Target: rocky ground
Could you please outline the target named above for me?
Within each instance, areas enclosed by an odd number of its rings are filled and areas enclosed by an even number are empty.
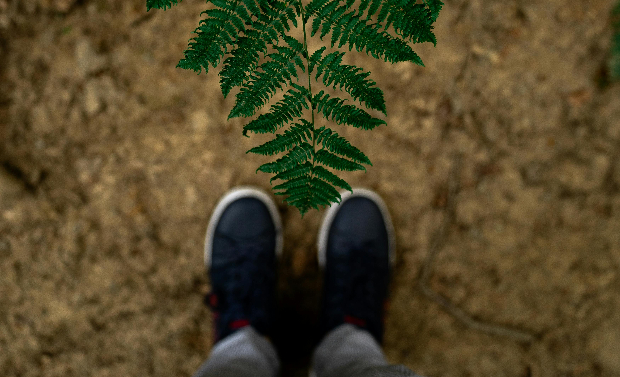
[[[387,107],[387,125],[368,132],[317,119],[343,135],[368,156],[374,165],[365,172],[338,174],[353,186],[372,188],[387,201],[397,233],[397,258],[384,349],[389,362],[401,363],[426,376],[619,376],[620,364],[620,84],[608,83],[605,65],[611,41],[610,13],[615,1],[446,0],[435,27],[438,44],[413,45],[426,67],[405,63],[391,64],[348,49],[344,62],[365,68],[384,93]],[[203,267],[203,241],[209,216],[221,196],[236,185],[254,185],[272,193],[268,174],[254,174],[257,167],[273,158],[244,153],[274,136],[240,134],[246,118],[226,120],[238,89],[224,99],[219,88],[219,67],[202,76],[177,67],[206,2],[186,0],[169,10],[146,10],[145,0],[0,0],[0,376],[191,376],[212,348],[211,314],[201,302],[210,285]],[[284,253],[280,269],[281,334],[276,337],[285,376],[306,376],[321,284],[316,255],[316,237],[324,212],[312,211],[303,217],[275,195],[284,223]],[[316,36],[309,43],[310,53],[329,42]],[[348,94],[329,88],[330,93],[348,99]],[[301,25],[292,35],[303,40]]]

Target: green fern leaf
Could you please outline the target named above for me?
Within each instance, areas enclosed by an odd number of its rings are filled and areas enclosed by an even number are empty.
[[[315,161],[332,168],[337,170],[348,171],[362,170],[366,171],[366,169],[361,165],[357,163],[347,160],[332,153],[324,149],[321,149],[315,153]]]
[[[306,162],[303,164],[295,167],[289,170],[284,171],[279,173],[275,176],[270,179],[270,184],[274,179],[287,180],[309,175],[312,171],[313,168],[311,162]]]
[[[276,9],[272,9],[268,3],[261,2],[261,8],[257,7],[253,0],[245,0],[245,5],[254,15],[263,13],[261,9],[269,9],[271,16],[264,20],[253,21],[245,7],[238,5],[232,6],[224,0],[215,0],[225,3],[219,6],[236,12],[237,18],[243,20],[246,25],[252,25],[257,30],[244,30],[245,36],[238,38],[237,46],[232,52],[232,57],[225,60],[225,64],[220,74],[220,81],[222,92],[225,99],[233,87],[241,85],[249,76],[249,72],[255,71],[259,58],[259,54],[265,55],[268,43],[272,42],[278,31],[284,33],[283,28],[290,32],[289,18],[297,28],[296,14],[293,9],[279,3]],[[238,20],[236,25],[240,25]]]
[[[321,205],[329,205],[333,202],[340,202],[341,198],[340,194],[334,187],[327,183],[314,177],[311,181],[312,189],[314,194],[322,200],[318,203]]]
[[[383,93],[361,68],[342,63],[345,52],[336,51],[323,55],[327,47],[321,47],[309,57],[305,26],[312,17],[311,37],[320,32],[321,41],[331,31],[331,47],[349,45],[349,50],[365,51],[369,55],[391,63],[407,61],[423,66],[422,60],[406,43],[437,42],[432,29],[444,2],[437,0],[423,0],[421,5],[415,0],[362,0],[357,10],[350,10],[356,0],[347,0],[345,5],[339,0],[313,0],[305,7],[297,0],[207,0],[217,7],[203,11],[207,18],[200,21],[183,59],[177,64],[177,68],[190,69],[200,74],[203,68],[208,73],[209,66],[216,68],[227,54],[220,75],[220,86],[225,99],[235,87],[240,87],[234,106],[227,119],[253,116],[279,89],[285,92],[283,98],[271,107],[268,113],[260,115],[243,127],[242,135],[248,137],[247,133],[275,133],[287,123],[293,124],[273,139],[245,152],[269,156],[284,152],[283,157],[262,165],[256,170],[273,174],[270,183],[277,179],[283,181],[274,187],[275,195],[286,195],[284,202],[297,207],[303,217],[311,208],[317,209],[342,201],[336,186],[351,191],[351,185],[326,168],[342,171],[366,170],[362,164],[372,165],[368,157],[344,138],[325,126],[316,129],[314,118],[315,110],[328,120],[366,130],[371,130],[386,123],[354,105],[345,104],[346,100],[328,95],[323,89],[313,95],[310,82],[308,88],[299,84],[298,69],[326,86],[345,91],[366,107],[387,115]],[[291,31],[290,23],[297,27],[297,16],[303,20],[304,43],[285,34]],[[147,0],[147,8],[166,9],[181,0]],[[302,118],[304,108],[312,111],[312,122]],[[387,33],[391,25],[397,36]],[[269,59],[259,66],[260,57]],[[267,54],[269,44],[275,52]]]
[[[278,189],[289,190],[294,191],[295,189],[302,188],[307,188],[310,178],[307,174],[303,174],[305,175],[302,175],[287,181],[285,183],[277,185],[272,189],[276,190]]]
[[[309,70],[308,68],[309,73],[313,73],[315,65],[320,61],[320,57],[322,56],[322,52],[327,48],[325,47],[321,47],[321,48],[315,51],[309,59],[308,58]]]
[[[373,165],[366,155],[357,148],[351,145],[346,139],[330,129],[323,126],[316,131],[316,143],[321,143],[326,150],[346,157],[358,163],[363,163]]]
[[[233,38],[223,30],[222,21],[215,19],[200,20],[201,26],[194,31],[199,37],[190,39],[190,49],[185,50],[185,58],[179,61],[176,68],[190,69],[200,74],[203,67],[206,73],[208,73],[210,63],[214,69],[220,62],[222,57],[228,53],[228,45],[233,43]],[[222,47],[225,49],[222,53]]]
[[[256,31],[252,30],[248,36],[238,38],[238,47],[232,51],[232,57],[227,58],[224,62],[224,66],[220,73],[220,87],[225,99],[233,87],[241,85],[248,77],[250,72],[255,69],[260,58],[259,53],[265,53],[267,50],[267,46],[263,40],[258,37]]]
[[[358,52],[365,48],[374,57],[379,59],[383,54],[383,60],[394,63],[402,61],[410,61],[419,65],[424,66],[422,61],[418,55],[409,47],[405,41],[398,38],[391,37],[388,33],[379,31],[380,24],[369,24],[367,20],[361,20],[360,15],[351,15],[351,22],[347,27],[350,29],[346,36],[341,37],[341,43],[339,47],[348,42],[350,52],[354,46]],[[318,11],[317,17],[324,26],[326,28],[320,37],[321,41],[331,26],[330,21],[333,16],[337,16],[339,12],[345,10],[344,6],[339,9],[332,11],[329,5]],[[332,36],[331,47],[334,47],[337,40]],[[344,27],[340,25],[335,25],[342,30]],[[315,32],[314,27],[311,36],[314,36]]]
[[[345,181],[329,171],[321,166],[314,166],[313,172],[315,176],[324,180],[336,186],[343,188],[352,192],[351,186]]]
[[[168,8],[172,8],[172,4],[177,5],[177,2],[182,0],[146,0],[147,12],[151,9],[153,8],[166,10]]]
[[[387,17],[387,22],[383,30],[387,30],[392,23],[397,34],[416,43],[431,42],[436,46],[436,38],[432,31],[433,15],[433,11],[422,4],[415,4],[415,0],[405,0],[394,4],[389,2],[383,6],[378,16],[378,23],[383,22]]]
[[[305,95],[307,89],[293,83],[295,89],[289,89],[282,99],[272,106],[269,113],[260,115],[256,120],[252,121],[243,128],[242,136],[247,136],[247,132],[251,131],[255,133],[275,133],[283,124],[296,118],[302,116],[302,106],[309,110]]]
[[[271,155],[291,149],[292,147],[312,140],[312,131],[309,127],[296,123],[289,128],[291,129],[285,131],[283,135],[276,135],[276,138],[269,141],[261,145],[248,150],[246,153],[252,153],[264,155]]]
[[[332,203],[338,203],[342,200],[340,194],[332,186],[321,180],[316,178],[310,178],[307,185],[288,189],[284,192],[278,192],[274,195],[286,195],[288,196],[284,201],[292,205],[295,205],[300,211],[302,218],[309,208],[314,208],[318,210],[318,206],[328,206]]]
[[[236,97],[236,103],[229,115],[228,119],[240,116],[248,117],[254,115],[256,109],[264,105],[275,93],[277,88],[282,89],[282,84],[291,82],[291,75],[298,78],[295,64],[296,58],[304,47],[301,43],[292,37],[284,36],[285,41],[289,44],[290,48],[282,47],[277,47],[278,52],[267,55],[273,60],[266,62],[259,67],[262,71],[252,75],[250,82],[246,85],[242,86],[240,91]]]
[[[342,105],[346,100],[338,98],[330,98],[329,94],[326,93],[322,90],[313,97],[312,103],[315,104],[318,111],[322,112],[325,117],[335,121],[338,124],[347,124],[366,130],[370,130],[378,126],[388,124],[384,121],[373,117],[362,109],[360,109],[353,105]]]
[[[313,146],[308,143],[301,143],[292,149],[284,156],[273,162],[261,165],[257,170],[267,173],[278,173],[282,171],[289,170],[298,165],[302,164],[311,159],[314,158],[315,154]]]
[[[357,74],[363,69],[350,65],[342,65],[341,62],[345,52],[334,52],[326,56],[319,64],[315,78],[318,81],[324,70],[323,83],[327,86],[333,85],[334,90],[338,84],[340,89],[344,88],[356,100],[365,103],[366,107],[380,111],[386,115],[386,109],[382,91],[376,87],[372,87],[377,83],[372,80],[364,79],[371,74],[369,72]],[[316,57],[312,57],[318,60],[320,56],[320,52]]]
[[[426,4],[431,14],[431,18],[432,22],[435,22],[441,9],[442,9],[443,2],[439,0],[423,0]]]

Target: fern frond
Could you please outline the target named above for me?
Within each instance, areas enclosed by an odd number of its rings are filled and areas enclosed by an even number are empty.
[[[305,174],[287,181],[284,183],[277,185],[272,189],[276,190],[281,189],[293,192],[297,189],[302,188],[307,188],[309,182],[311,178],[309,175]]]
[[[321,199],[317,204],[321,205],[325,205],[329,206],[333,202],[340,202],[341,198],[340,194],[334,187],[327,183],[317,178],[312,178],[310,182],[313,192],[314,196]]]
[[[231,52],[232,56],[225,60],[225,64],[220,74],[220,86],[225,99],[233,87],[240,86],[248,77],[250,72],[255,71],[259,58],[259,52],[264,56],[267,50],[267,43],[278,43],[278,32],[290,31],[289,20],[297,27],[297,22],[295,10],[283,3],[277,2],[272,6],[263,0],[260,1],[260,7],[255,4],[254,0],[243,0],[246,7],[239,5],[232,6],[224,0],[217,0],[224,3],[221,7],[236,13],[237,17],[230,20],[236,20],[236,25],[240,27],[239,20],[243,20],[246,25],[251,25],[254,29],[244,30],[245,36],[238,38],[237,47]],[[257,17],[257,20],[252,20],[248,10]]]
[[[432,22],[435,22],[438,16],[438,15],[442,8],[443,2],[439,0],[423,0],[427,5],[431,14],[431,18]]]
[[[338,98],[330,98],[329,94],[326,93],[322,90],[314,96],[312,102],[316,107],[326,118],[330,118],[338,124],[347,124],[366,130],[371,130],[377,126],[387,124],[386,122],[377,118],[373,117],[365,111],[356,107],[355,105],[342,105],[346,100]]]
[[[315,0],[309,3],[305,8],[305,12],[303,22],[304,20],[304,24],[308,21],[311,16],[316,16],[316,14],[318,10],[323,8],[328,1],[334,1],[332,0]]]
[[[346,157],[358,163],[363,163],[373,165],[366,155],[357,148],[353,146],[343,137],[334,132],[329,128],[323,126],[317,130],[315,134],[317,144],[320,143],[329,151]]]
[[[318,82],[347,92],[366,107],[387,114],[383,93],[361,68],[341,63],[345,52],[336,51],[323,56],[326,47],[322,47],[308,57],[305,25],[312,16],[311,37],[321,30],[321,40],[331,31],[331,48],[339,41],[338,49],[348,43],[350,52],[353,48],[390,63],[408,61],[423,66],[422,60],[406,43],[437,42],[431,29],[444,2],[437,0],[424,0],[419,5],[416,0],[362,0],[357,10],[351,10],[354,0],[316,0],[304,7],[300,0],[207,0],[217,7],[204,11],[208,17],[200,22],[182,60],[177,64],[177,68],[190,69],[200,74],[203,67],[208,74],[209,66],[216,67],[227,53],[220,75],[220,86],[225,99],[235,87],[240,87],[228,119],[241,116],[249,117],[268,102],[278,89],[283,90],[283,84],[288,87],[283,96],[269,111],[244,126],[242,133],[274,133],[287,123],[295,122],[283,134],[246,152],[270,156],[284,152],[283,156],[272,162],[262,164],[256,171],[274,174],[270,181],[279,180],[283,181],[274,187],[275,195],[286,195],[285,202],[298,208],[302,216],[310,209],[342,201],[336,186],[351,191],[351,185],[326,168],[344,171],[367,170],[362,164],[372,165],[368,157],[344,138],[325,126],[315,129],[314,110],[338,124],[347,124],[367,131],[386,123],[354,105],[345,104],[346,100],[328,95],[323,89],[313,95],[310,88],[299,85],[298,68]],[[287,35],[291,22],[296,28],[299,15],[304,23],[304,43]],[[147,0],[147,8],[165,9],[182,0]],[[303,108],[312,109],[312,122],[302,118]],[[386,33],[391,25],[398,36]],[[259,66],[260,56],[270,58]],[[272,45],[275,52],[267,54],[268,45]],[[308,72],[302,59],[307,59]],[[376,13],[377,22],[371,21]]]
[[[288,90],[284,95],[284,98],[271,107],[270,113],[262,114],[256,119],[252,121],[243,127],[242,135],[248,137],[246,132],[251,131],[255,133],[274,133],[285,123],[301,116],[302,114],[302,106],[309,109],[306,99],[307,89],[296,84],[291,83],[296,88]]]
[[[264,63],[259,67],[262,71],[251,75],[251,79],[248,83],[243,85],[236,97],[236,103],[229,115],[228,119],[240,116],[248,117],[254,115],[256,109],[264,105],[275,93],[277,88],[282,89],[282,84],[291,82],[291,76],[298,78],[296,64],[303,68],[303,64],[299,56],[304,46],[300,42],[293,38],[285,35],[284,38],[290,48],[285,47],[275,46],[278,52],[267,55],[272,59]]]
[[[259,53],[266,53],[267,47],[264,41],[260,38],[255,30],[251,30],[248,35],[239,38],[237,47],[231,52],[232,56],[228,58],[224,61],[224,65],[220,73],[220,86],[223,95],[225,99],[233,87],[241,85],[248,77],[250,72],[255,69],[260,58]]]
[[[354,46],[357,51],[362,51],[365,47],[369,54],[378,59],[381,58],[385,61],[393,63],[404,61],[410,61],[419,65],[424,66],[420,57],[409,47],[405,41],[398,38],[393,38],[386,32],[379,30],[382,25],[376,24],[369,24],[369,20],[362,20],[359,14],[355,16],[354,12],[349,12],[339,19],[333,26],[341,31],[332,33],[331,47],[334,47],[335,43],[340,39],[339,48],[348,43],[350,52]],[[323,25],[323,30],[320,37],[321,41],[330,30],[334,19],[347,9],[344,5],[334,10],[331,9],[339,2],[336,0],[318,11],[317,18]],[[313,24],[313,28],[310,36],[314,36],[318,30],[318,25]]]
[[[269,141],[259,146],[250,149],[246,153],[252,153],[264,155],[273,155],[291,149],[294,145],[299,145],[304,142],[311,142],[312,138],[312,133],[311,128],[297,123],[295,123],[290,129],[285,131],[283,135],[276,135],[276,138]]]
[[[366,80],[366,78],[371,72],[357,73],[363,69],[350,65],[342,65],[341,62],[345,52],[335,52],[327,55],[324,59],[320,61],[315,78],[318,81],[324,70],[323,83],[327,86],[333,85],[334,90],[338,84],[340,89],[344,88],[356,100],[365,103],[366,107],[380,111],[386,115],[386,109],[382,91],[376,87],[372,87],[377,83],[372,80]],[[323,46],[318,55],[313,53],[313,59],[318,61],[324,48]],[[311,74],[315,64],[311,64],[309,70]]]
[[[253,9],[258,12],[254,0],[245,0],[245,6],[237,3],[233,5],[223,0],[218,0],[215,4],[228,11],[227,16],[229,15],[234,24],[239,30],[244,32],[244,36],[239,37],[236,42],[237,44],[236,48],[232,50],[231,56],[224,61],[224,65],[220,73],[220,86],[225,99],[232,88],[241,84],[248,76],[247,72],[251,72],[257,65],[260,58],[259,53],[265,54],[267,50],[267,46],[265,40],[261,38],[261,34],[255,30],[247,30],[243,25],[253,25],[254,23],[248,11]]]
[[[338,156],[337,155],[327,151],[326,149],[321,149],[315,153],[315,161],[332,168],[337,170],[348,171],[362,170],[366,171],[365,167],[357,163],[348,160]]]
[[[336,186],[343,188],[352,192],[351,186],[345,181],[329,171],[321,166],[318,165],[314,167],[313,172],[315,176],[324,180]]]
[[[341,197],[337,190],[327,183],[317,178],[310,178],[305,186],[301,186],[286,190],[285,192],[276,192],[275,195],[287,195],[287,197],[283,200],[290,205],[293,205],[299,209],[302,217],[311,208],[319,209],[318,205],[326,207],[334,203],[338,203],[341,201]]]
[[[276,192],[275,195],[285,195],[289,196],[284,201],[297,207],[300,211],[302,218],[305,213],[311,207],[318,210],[318,205],[322,205],[326,206],[333,202],[340,201],[340,196],[338,192],[334,193],[333,187],[318,179],[309,177],[307,174],[280,185],[275,186],[273,190],[280,189],[286,190],[283,192]]]
[[[260,166],[256,171],[261,171],[267,173],[278,173],[282,171],[289,170],[296,166],[304,163],[309,160],[314,158],[315,154],[313,146],[308,143],[302,142],[289,151],[286,155],[278,159],[274,162],[267,163]]]
[[[179,0],[146,0],[147,12],[151,9],[153,8],[166,10],[168,7],[172,9],[172,4],[177,5]]]
[[[210,63],[214,69],[220,62],[222,57],[228,53],[228,46],[233,44],[234,37],[227,32],[228,27],[224,26],[228,23],[218,19],[212,19],[208,18],[200,21],[200,26],[193,31],[198,36],[189,40],[190,48],[184,51],[185,58],[180,60],[176,67],[195,71],[199,75],[202,71],[202,67],[208,73]]]
[[[423,4],[416,4],[416,0],[402,0],[395,2],[388,2],[384,3],[378,16],[377,22],[382,23],[387,17],[387,22],[384,28],[386,32],[392,23],[397,34],[415,43],[432,42],[436,47],[436,38],[432,31],[433,16],[433,11],[430,7],[428,8]],[[438,5],[433,2],[432,6],[441,8],[441,1]]]
[[[288,180],[311,174],[313,168],[311,162],[305,162],[304,164],[296,166],[292,169],[284,171],[279,173],[275,176],[270,179],[270,183],[276,179],[284,180]]]

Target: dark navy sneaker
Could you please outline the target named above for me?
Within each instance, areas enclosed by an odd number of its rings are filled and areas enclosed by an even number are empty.
[[[214,311],[215,343],[241,328],[250,325],[259,333],[268,337],[272,336],[275,316],[276,302],[277,262],[282,253],[283,240],[281,219],[276,206],[272,199],[263,190],[250,186],[242,186],[230,190],[219,202],[213,212],[207,229],[204,261],[210,277],[212,291],[205,296],[205,304]]]
[[[383,339],[384,315],[386,310],[391,268],[395,260],[395,241],[394,232],[388,209],[379,195],[372,191],[360,188],[353,188],[353,192],[341,191],[341,202],[332,204],[325,216],[318,236],[318,261],[324,275],[323,299],[319,324],[321,338],[334,328],[346,322],[366,330],[381,344]]]

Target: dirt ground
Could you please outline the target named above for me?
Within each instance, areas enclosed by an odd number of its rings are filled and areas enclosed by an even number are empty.
[[[364,68],[385,94],[388,116],[369,111],[389,124],[368,132],[317,118],[317,126],[327,123],[365,153],[373,163],[367,172],[339,173],[350,185],[377,190],[389,207],[397,233],[397,260],[386,327],[385,353],[390,363],[402,363],[425,376],[620,376],[620,84],[608,83],[605,65],[611,41],[610,13],[615,1],[446,0],[435,27],[438,44],[412,45],[426,66],[387,63],[348,49],[344,62]],[[186,0],[169,10],[146,10],[145,0],[0,0],[0,376],[190,376],[206,358],[212,346],[212,316],[201,300],[210,287],[203,265],[203,242],[208,219],[219,198],[236,185],[254,185],[272,193],[268,174],[254,172],[259,165],[275,159],[244,152],[274,135],[241,136],[242,127],[253,118],[226,119],[235,102],[236,89],[224,100],[219,85],[219,67],[204,75],[176,67],[207,5],[202,1]],[[281,334],[276,337],[285,376],[306,376],[322,285],[316,257],[316,237],[324,211],[310,211],[304,218],[275,195],[284,223],[284,253],[280,269]],[[322,43],[317,36],[309,41],[310,53],[329,42],[329,34]],[[300,22],[293,36],[304,40]],[[330,93],[348,99],[346,92],[330,89]],[[313,93],[325,87],[313,82]],[[280,91],[269,104],[282,98]]]

